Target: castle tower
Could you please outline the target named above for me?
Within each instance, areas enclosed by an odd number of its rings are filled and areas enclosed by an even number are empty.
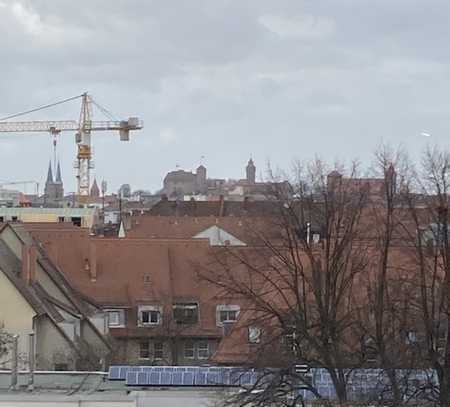
[[[253,160],[250,158],[246,167],[246,178],[247,182],[254,184],[256,181],[256,167],[254,164]]]
[[[196,173],[196,182],[198,190],[203,193],[206,192],[207,186],[207,171],[205,166],[201,165],[197,168]]]

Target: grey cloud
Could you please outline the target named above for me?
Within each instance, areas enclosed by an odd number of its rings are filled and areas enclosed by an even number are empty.
[[[147,126],[128,143],[120,143],[116,135],[96,134],[94,140],[97,177],[107,178],[112,189],[127,181],[137,188],[158,189],[165,172],[177,165],[194,168],[203,154],[211,176],[240,177],[250,153],[262,171],[267,157],[276,165],[286,166],[293,157],[307,158],[317,153],[329,159],[358,155],[365,161],[382,138],[409,146],[414,152],[423,146],[414,135],[426,128],[435,139],[443,142],[449,132],[447,98],[450,88],[446,38],[450,35],[447,19],[450,11],[449,1],[397,0],[302,0],[191,0],[93,0],[86,2],[39,0],[0,0],[0,46],[2,50],[0,115],[16,112],[88,90],[104,105],[119,116],[141,115]],[[51,150],[51,139],[46,135],[0,137],[1,156],[0,165],[1,178],[43,178]],[[72,164],[75,154],[73,135],[61,135],[60,150],[67,189],[75,189]],[[77,103],[32,116],[38,118],[77,118]]]

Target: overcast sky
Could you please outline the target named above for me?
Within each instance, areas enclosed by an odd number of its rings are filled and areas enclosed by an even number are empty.
[[[450,4],[447,0],[58,0],[0,0],[0,117],[88,91],[117,117],[139,116],[145,123],[144,130],[136,133],[128,143],[120,142],[117,134],[96,133],[93,137],[97,180],[106,179],[111,191],[123,183],[130,183],[132,188],[159,189],[165,174],[177,166],[193,170],[200,162],[202,155],[210,177],[243,178],[246,161],[252,156],[260,173],[269,159],[274,166],[287,167],[293,158],[306,159],[318,154],[329,160],[359,157],[364,162],[369,162],[373,149],[382,141],[406,145],[414,155],[431,139],[438,143],[450,145],[450,77],[449,73]],[[48,134],[4,135],[0,137],[0,180],[44,180],[52,148]],[[73,163],[76,151],[73,133],[61,134],[59,149],[66,192],[75,188]],[[78,119],[79,101],[31,117],[37,119]],[[420,136],[421,132],[432,133],[430,139]]]

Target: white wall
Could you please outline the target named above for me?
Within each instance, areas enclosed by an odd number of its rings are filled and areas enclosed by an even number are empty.
[[[36,314],[35,312],[10,281],[6,275],[0,269],[0,322],[4,327],[5,331],[11,334],[19,335],[19,356],[27,357],[28,353],[28,335],[33,331],[33,318]]]

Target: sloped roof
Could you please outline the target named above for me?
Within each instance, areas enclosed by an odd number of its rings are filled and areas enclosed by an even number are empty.
[[[2,239],[0,239],[0,268],[9,280],[26,300],[38,315],[43,315],[46,311],[41,299],[34,290],[31,289],[21,277],[21,263],[20,261]]]
[[[197,217],[185,216],[181,217],[173,216],[154,216],[144,215],[131,217],[131,229],[126,231],[127,237],[152,239],[156,238],[163,239],[181,239],[192,238],[212,227],[215,226],[228,233],[246,244],[256,243],[259,239],[259,234],[262,232],[273,233],[274,228],[269,218],[261,218],[255,217],[249,218],[228,216],[230,217],[219,217],[209,216]]]
[[[48,293],[38,280],[34,280],[27,284],[24,280],[21,274],[22,268],[21,260],[15,255],[4,240],[0,238],[0,267],[5,273],[10,280],[37,313],[39,315],[47,314],[55,324],[64,320],[60,310],[84,317],[105,344],[109,346],[102,336],[90,322],[88,317],[89,313],[89,309],[74,289],[69,281],[47,255],[42,245],[36,244],[33,238],[23,225],[19,224],[6,224],[0,231],[2,231],[7,227],[11,228],[21,242],[27,246],[34,245],[37,249],[37,262],[39,265],[67,299],[71,305],[62,303]]]
[[[242,202],[222,200],[216,201],[171,201],[163,199],[157,203],[150,209],[149,214],[156,216],[191,216],[195,217],[210,216],[222,217],[231,216],[235,216],[239,217],[246,216],[268,216],[275,213],[280,204],[273,201],[254,201],[246,200]]]
[[[155,303],[169,306],[176,302],[199,302],[201,310],[200,325],[184,330],[182,334],[220,337],[222,331],[216,324],[216,313],[215,308],[219,294],[217,289],[212,287],[209,283],[198,278],[199,264],[205,265],[211,262],[209,245],[207,239],[139,239],[133,238],[113,239],[92,237],[85,231],[47,231],[40,229],[31,232],[40,242],[77,290],[96,303],[105,307],[117,306],[132,307],[142,304],[150,304]],[[117,330],[117,334],[136,335],[143,334],[142,328]],[[96,264],[96,278],[92,280],[91,275],[94,260]],[[94,251],[96,261],[90,256]],[[88,260],[90,270],[85,269]]]

